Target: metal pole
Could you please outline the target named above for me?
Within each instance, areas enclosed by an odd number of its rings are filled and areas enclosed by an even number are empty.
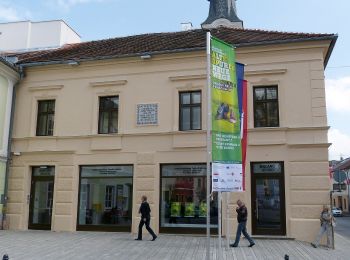
[[[335,248],[335,244],[334,241],[335,243],[334,234],[334,229],[333,225],[331,225],[332,241],[332,247],[333,251]],[[331,214],[332,216],[332,211],[333,205],[332,207],[333,202],[332,195],[333,191],[330,191],[330,205]]]
[[[226,246],[228,251],[229,247],[230,237],[229,232],[230,228],[229,227],[229,197],[230,193],[228,192],[226,192]]]
[[[348,170],[347,173],[347,183],[348,199],[348,205],[347,209],[348,211],[348,215],[350,212],[350,170]]]
[[[211,72],[211,59],[210,54],[211,46],[211,37],[210,32],[207,32],[207,88],[207,176],[206,197],[207,215],[206,232],[207,236],[206,255],[206,260],[210,260],[210,189],[211,185],[210,172],[210,163],[212,159],[211,154],[211,76],[210,78]]]
[[[221,217],[222,219],[221,209],[222,193],[220,192],[218,192],[218,258],[221,259],[222,259],[222,231],[221,233],[222,227],[222,222]]]

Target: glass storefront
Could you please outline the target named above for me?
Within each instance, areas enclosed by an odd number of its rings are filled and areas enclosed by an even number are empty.
[[[169,228],[186,228],[189,233],[191,229],[204,229],[206,226],[206,212],[207,208],[206,199],[206,190],[207,186],[206,175],[206,164],[181,164],[177,165],[161,165],[161,198],[160,221],[160,228],[164,231]],[[211,202],[210,207],[211,221],[211,228],[216,228],[218,223],[218,214],[217,199],[215,198]]]
[[[128,165],[118,166],[82,166],[80,173],[79,209],[78,216],[78,230],[121,230],[130,231],[132,218],[133,167]]]

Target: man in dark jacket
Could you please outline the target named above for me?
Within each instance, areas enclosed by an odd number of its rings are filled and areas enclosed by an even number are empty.
[[[237,203],[238,207],[236,208],[238,225],[237,229],[236,238],[234,244],[229,245],[232,247],[237,247],[239,243],[241,234],[242,233],[249,242],[250,243],[249,247],[251,247],[255,245],[254,241],[252,239],[247,232],[246,228],[246,224],[248,215],[247,209],[243,202],[240,200],[238,200]]]
[[[139,225],[138,233],[138,237],[134,240],[142,240],[142,231],[143,225],[146,225],[146,228],[148,231],[152,236],[152,241],[156,240],[157,236],[156,235],[150,227],[150,221],[151,217],[150,214],[151,210],[149,205],[147,201],[147,198],[144,194],[141,199],[142,201],[141,205],[139,209],[139,214],[141,214],[141,219]]]

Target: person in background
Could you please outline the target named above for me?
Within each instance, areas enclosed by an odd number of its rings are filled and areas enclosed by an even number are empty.
[[[147,230],[152,236],[152,241],[155,241],[157,237],[156,235],[150,227],[150,222],[151,218],[150,214],[151,210],[149,205],[147,201],[147,198],[144,194],[141,198],[142,203],[141,204],[139,210],[139,214],[141,214],[141,219],[139,225],[138,233],[138,237],[134,240],[142,240],[142,231],[143,225],[145,225]]]
[[[323,209],[320,215],[320,229],[318,234],[314,242],[310,244],[315,248],[317,248],[319,245],[320,241],[322,237],[326,232],[327,236],[327,247],[330,248],[331,246],[331,229],[333,217],[328,206],[327,205],[323,205]]]
[[[252,239],[247,232],[246,227],[247,220],[248,214],[247,209],[245,205],[241,200],[237,200],[237,203],[238,207],[236,208],[238,225],[237,229],[236,238],[234,243],[229,246],[233,247],[237,247],[239,243],[241,234],[242,233],[249,242],[249,247],[253,247],[255,244],[255,243]]]

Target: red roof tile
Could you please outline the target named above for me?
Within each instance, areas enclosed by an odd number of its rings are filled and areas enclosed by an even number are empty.
[[[58,49],[18,54],[19,64],[27,63],[59,61],[80,60],[102,59],[116,57],[131,56],[140,55],[148,53],[159,53],[183,51],[187,51],[199,49],[204,49],[206,45],[206,31],[201,29],[196,30],[167,33],[160,33],[146,34],[116,38],[72,44],[66,45]],[[313,40],[336,40],[337,36],[334,34],[319,34],[297,33],[290,33],[271,31],[244,29],[237,29],[222,27],[211,30],[212,35],[238,47],[242,46],[259,45],[278,43],[284,43]]]

